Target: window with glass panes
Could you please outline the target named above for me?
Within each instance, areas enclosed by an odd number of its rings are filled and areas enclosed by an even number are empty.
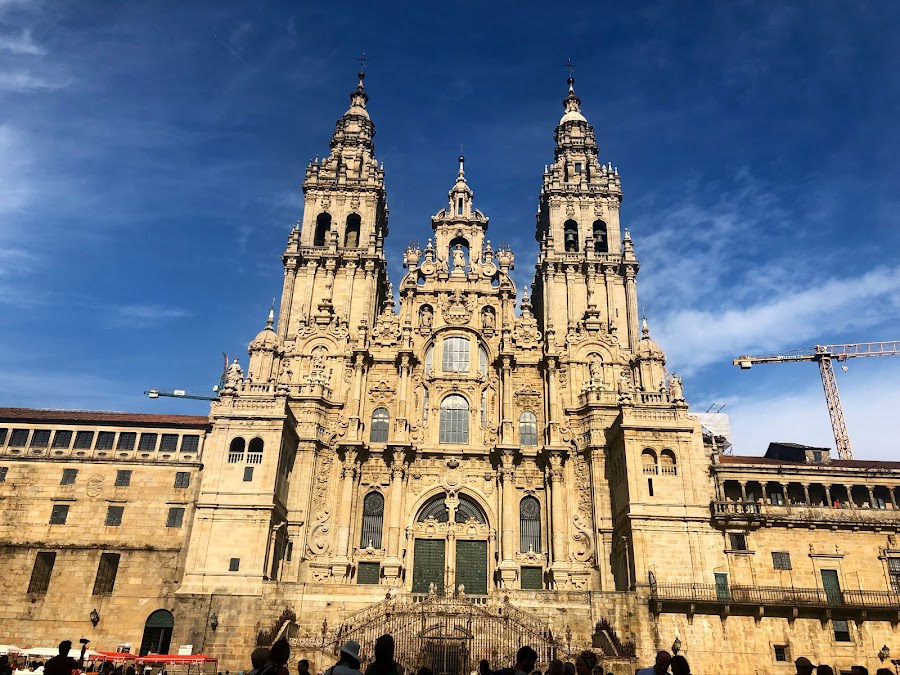
[[[178,434],[162,434],[160,444],[160,451],[171,452],[176,452],[178,445]]]
[[[790,556],[790,552],[772,552],[773,567],[777,570],[791,570],[792,568]]]
[[[469,404],[463,396],[456,394],[451,394],[443,399],[440,406],[440,420],[439,439],[441,443],[468,443]]]
[[[8,432],[8,428],[0,428],[0,446],[1,446],[5,443],[7,436]]]
[[[189,487],[190,483],[190,472],[176,472],[176,476],[174,486],[176,488],[185,488]]]
[[[29,430],[25,429],[14,429],[11,435],[8,443],[9,447],[25,447],[27,443],[29,435]]]
[[[520,442],[521,446],[537,446],[537,419],[535,414],[531,411],[524,411],[520,416],[519,424]]]
[[[380,406],[374,410],[372,414],[370,433],[370,442],[383,443],[387,442],[389,429],[390,415],[388,409]]]
[[[132,470],[118,470],[115,481],[115,486],[117,487],[130,486],[131,479],[132,475]]]
[[[93,595],[111,595],[113,591],[120,561],[120,554],[112,553],[103,553],[100,560],[93,590]]]
[[[887,557],[888,564],[888,568],[892,590],[895,594],[900,594],[900,557]]]
[[[115,432],[108,432],[102,431],[98,433],[95,448],[99,450],[109,450],[114,448]]]
[[[135,446],[137,436],[136,432],[120,432],[118,440],[116,448],[119,450],[133,450]]]
[[[63,469],[60,485],[71,485],[75,484],[77,476],[78,470],[70,468],[69,469]]]
[[[156,449],[157,439],[157,434],[153,433],[142,433],[140,437],[138,449],[142,451],[153,451]]]
[[[184,435],[182,438],[180,452],[196,452],[199,447],[199,435]]]
[[[538,553],[542,551],[541,540],[541,532],[540,503],[534,496],[525,496],[520,503],[520,551],[526,553],[531,552]]]
[[[426,350],[425,363],[425,373],[426,375],[431,373],[433,368],[433,346],[431,346]]]
[[[39,552],[36,556],[34,565],[27,592],[37,594],[43,594],[47,592],[55,562],[56,552]]]
[[[69,510],[69,506],[67,505],[56,504],[52,508],[49,524],[54,525],[61,525],[66,523]]]
[[[729,540],[730,550],[741,551],[747,550],[747,546],[746,535],[741,533],[729,533]]]
[[[76,433],[74,447],[76,449],[90,449],[93,443],[94,433],[93,431],[79,431]]]
[[[104,525],[109,526],[116,527],[121,525],[124,510],[124,506],[110,505],[108,509]]]
[[[182,527],[185,510],[183,507],[171,507],[168,511],[166,526],[168,528],[180,528]]]
[[[73,432],[70,430],[60,430],[55,433],[52,445],[52,448],[59,449],[68,449],[72,442]]]
[[[848,621],[846,620],[833,620],[834,639],[838,642],[851,642],[851,639]]]
[[[46,448],[49,444],[51,432],[50,430],[42,430],[40,429],[33,432],[31,440],[30,447],[35,448]]]
[[[484,347],[480,346],[479,349],[479,365],[481,374],[486,377],[487,376],[488,362],[488,357],[487,352]]]
[[[469,340],[464,337],[448,337],[443,340],[442,349],[442,368],[444,372],[467,372],[469,369]]]

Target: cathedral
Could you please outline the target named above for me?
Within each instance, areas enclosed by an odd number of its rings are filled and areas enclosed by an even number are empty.
[[[537,262],[531,283],[518,289],[512,278],[516,252],[491,242],[487,216],[477,209],[462,157],[445,201],[421,239],[402,252],[404,275],[392,285],[388,273],[388,199],[362,72],[347,109],[335,124],[328,155],[305,169],[303,217],[288,234],[280,302],[249,346],[249,361],[232,363],[207,417],[0,408],[0,552],[4,567],[0,643],[54,643],[62,629],[90,635],[99,648],[137,653],[201,652],[219,657],[219,669],[242,670],[253,647],[283,636],[321,671],[344,639],[357,639],[370,657],[373,638],[390,631],[398,639],[398,659],[410,668],[426,664],[442,675],[469,673],[483,657],[500,668],[520,644],[531,643],[544,658],[568,658],[589,647],[617,675],[651,664],[657,649],[681,651],[698,673],[790,673],[800,655],[845,671],[858,662],[873,668],[888,658],[900,622],[899,463],[831,459],[828,449],[773,443],[764,457],[737,457],[691,413],[679,379],[666,371],[666,356],[638,311],[636,244],[620,221],[621,179],[610,161],[601,162],[594,129],[585,117],[571,77],[536,201]]]

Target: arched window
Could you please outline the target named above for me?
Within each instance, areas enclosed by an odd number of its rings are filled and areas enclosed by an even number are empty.
[[[317,216],[316,225],[313,246],[325,246],[327,235],[331,226],[331,215],[324,212]]]
[[[649,475],[654,475],[658,473],[657,458],[656,452],[652,448],[647,448],[642,451],[641,457],[643,473]]]
[[[593,224],[593,235],[595,251],[598,253],[608,253],[607,227],[605,222],[601,220],[596,220]]]
[[[459,495],[459,503],[456,509],[455,518],[455,523],[464,523],[473,520],[481,524],[487,524],[486,516],[479,505],[466,496]]]
[[[531,411],[525,411],[521,413],[519,421],[520,443],[523,446],[537,446],[537,419],[535,413]]]
[[[445,504],[445,495],[442,494],[430,499],[422,508],[416,522],[424,522],[430,518],[434,518],[437,522],[448,522],[449,518],[447,508]]]
[[[229,448],[228,463],[238,463],[244,460],[245,445],[245,440],[239,436],[231,440]]]
[[[427,375],[431,373],[433,368],[433,346],[429,346],[426,351],[425,360],[425,374]]]
[[[387,442],[390,418],[389,411],[383,407],[379,407],[373,411],[372,415],[370,435],[370,442],[383,443]]]
[[[487,377],[488,363],[488,355],[486,350],[483,346],[479,346],[479,365],[481,374],[485,377]]]
[[[470,359],[469,354],[469,340],[464,337],[448,337],[443,340],[442,351],[442,368],[444,372],[468,372]]]
[[[473,520],[481,524],[487,524],[487,519],[485,513],[477,503],[465,495],[459,495],[454,517],[454,521],[461,524]],[[440,494],[427,501],[420,511],[416,522],[424,522],[430,518],[434,518],[437,522],[449,522],[449,513],[446,504],[446,494]]]
[[[564,226],[564,247],[566,252],[577,252],[579,249],[579,242],[578,225],[576,221],[570,219],[565,221]]]
[[[663,449],[660,454],[660,473],[666,475],[677,475],[677,466],[675,454],[671,449]]]
[[[174,618],[171,612],[164,609],[160,609],[151,613],[146,621],[139,652],[139,656],[145,656],[150,653],[159,654],[168,654],[174,625]]]
[[[383,495],[377,492],[371,492],[365,496],[363,506],[363,518],[360,544],[360,548],[364,549],[370,547],[377,549],[382,548],[382,535],[384,508],[384,499]]]
[[[264,443],[262,439],[258,437],[251,439],[248,448],[247,463],[254,464],[262,463],[262,455],[264,447]]]
[[[520,503],[520,552],[541,552],[541,534],[540,503],[534,496],[525,496]]]
[[[350,214],[347,218],[346,225],[344,246],[350,248],[355,248],[359,246],[360,237],[361,217],[357,214]]]
[[[442,399],[440,407],[440,422],[439,439],[441,443],[468,443],[469,407],[468,401],[462,396],[457,394],[452,394]]]

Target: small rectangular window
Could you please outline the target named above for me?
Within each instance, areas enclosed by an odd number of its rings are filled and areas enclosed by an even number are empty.
[[[71,445],[73,433],[71,430],[60,430],[55,433],[52,445],[52,448],[57,449],[68,449]]]
[[[834,639],[838,642],[851,642],[851,639],[848,621],[844,620],[833,620]]]
[[[122,506],[110,505],[108,509],[105,521],[105,526],[120,526],[121,524],[124,511],[124,507]]]
[[[543,571],[541,567],[529,566],[521,567],[520,582],[521,589],[538,590],[543,590]]]
[[[8,428],[0,428],[0,446],[1,446],[5,443],[7,436],[8,432]]]
[[[240,558],[231,558],[229,562],[229,571],[235,572],[239,570],[240,562]]]
[[[580,162],[575,162],[575,174],[581,174],[583,171],[583,164]]]
[[[184,435],[182,438],[180,452],[198,452],[200,435]]]
[[[69,509],[68,505],[55,504],[52,508],[49,524],[54,525],[62,525],[66,524]]]
[[[30,431],[27,429],[14,429],[10,437],[9,444],[8,442],[9,447],[26,447]]]
[[[741,533],[729,533],[729,538],[730,550],[739,551],[744,551],[748,550],[747,548],[746,535]]]
[[[185,509],[182,507],[171,507],[168,511],[166,526],[168,528],[182,528]]]
[[[895,594],[900,594],[900,558],[896,557],[887,557],[888,568],[892,590]]]
[[[114,448],[115,432],[102,431],[98,433],[96,442],[95,449],[100,450],[110,450]]]
[[[131,479],[132,475],[132,470],[118,470],[115,481],[115,487],[121,487],[130,486]]]
[[[253,471],[254,467],[249,466],[244,468],[243,481],[246,482],[251,482],[253,478]]]
[[[651,497],[655,496],[654,495],[653,481],[652,478],[648,479],[648,486],[649,496]]]
[[[169,452],[176,452],[178,445],[178,434],[161,434],[160,451]]]
[[[8,471],[8,467],[4,466],[0,468],[0,483],[2,483],[6,482],[6,479]]]
[[[40,430],[35,430],[32,436],[30,447],[35,448],[47,448],[49,444],[51,431],[49,430],[38,429]]]
[[[190,472],[177,472],[174,485],[175,488],[185,488],[189,487],[190,483]]]
[[[463,215],[463,207],[464,203],[463,198],[458,198],[457,209],[457,215]]]
[[[153,451],[156,449],[157,439],[157,434],[153,433],[141,433],[138,449],[142,451]]]
[[[787,645],[774,645],[774,656],[776,662],[788,662]]]
[[[792,566],[789,552],[772,552],[773,568],[777,570],[791,570]]]
[[[380,563],[376,562],[361,562],[358,564],[357,577],[357,584],[362,585],[374,585],[379,583],[380,575]]]
[[[78,431],[75,438],[74,449],[90,449],[92,445],[94,435],[94,431]]]
[[[112,553],[104,553],[101,555],[92,595],[96,596],[101,595],[111,595],[113,591],[120,561],[120,554]]]
[[[52,572],[55,562],[56,552],[39,552],[36,556],[34,565],[27,593],[42,594],[47,592],[51,578]]]
[[[60,484],[63,485],[71,485],[75,484],[77,476],[78,470],[69,468],[63,470]]]

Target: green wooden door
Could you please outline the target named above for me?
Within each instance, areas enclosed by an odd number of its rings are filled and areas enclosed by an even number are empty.
[[[456,576],[455,583],[458,591],[459,584],[464,584],[464,592],[468,595],[487,595],[487,541],[477,541],[457,540],[456,545]]]
[[[826,600],[829,605],[842,605],[842,596],[838,576],[836,570],[822,569],[821,574],[822,582],[826,597]]]
[[[428,593],[433,582],[436,592],[442,592],[445,566],[445,540],[416,539],[414,546],[413,582],[412,589],[413,593]]]
[[[728,573],[715,573],[715,581],[717,600],[721,602],[730,602],[730,590],[728,582]]]

